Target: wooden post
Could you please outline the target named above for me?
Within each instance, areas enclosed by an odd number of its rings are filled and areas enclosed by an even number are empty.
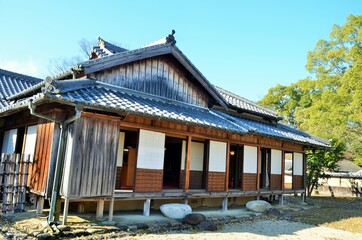
[[[42,196],[38,196],[37,199],[36,214],[39,215],[37,214],[41,214],[43,213],[44,201],[44,197]]]
[[[281,171],[282,171],[281,173],[282,175],[281,174],[282,188],[280,189],[284,190],[285,188],[285,153],[283,149],[282,152],[282,167]]]
[[[63,215],[63,219],[62,224],[65,225],[67,224],[67,220],[69,207],[69,198],[65,198],[64,206]]]
[[[227,211],[228,209],[228,196],[227,196],[223,198],[222,205],[222,211]]]
[[[307,185],[306,170],[307,169],[306,162],[307,158],[306,160],[306,155],[307,154],[303,153],[303,189],[306,190]]]
[[[279,205],[283,205],[284,201],[283,203],[283,194],[279,195],[278,194],[279,201]]]
[[[113,219],[114,205],[114,197],[112,197],[110,201],[109,210],[109,216],[108,221],[112,221]]]
[[[19,197],[20,189],[21,181],[19,185],[19,177],[20,173],[19,172],[20,159],[20,154],[16,154],[15,170],[14,179],[13,195],[13,199],[12,203],[14,211],[17,210],[19,210]]]
[[[54,214],[54,221],[58,221],[60,220],[61,208],[61,203],[62,199],[58,196],[56,200],[56,202]]]
[[[144,205],[143,214],[145,216],[149,216],[150,214],[151,199],[147,199],[144,201]]]
[[[28,177],[29,167],[30,159],[30,155],[26,155],[24,158],[23,167],[24,172],[23,173],[22,193],[21,199],[21,203],[22,209],[24,209],[24,205],[26,201],[26,192]],[[24,169],[25,167],[25,171]]]
[[[257,148],[257,190],[259,194],[260,192],[260,173],[261,169],[260,171],[261,167],[261,150],[259,145]]]
[[[230,141],[228,141],[227,144],[226,159],[226,167],[225,182],[225,191],[228,192],[229,174],[229,169],[230,153]]]
[[[84,213],[85,211],[84,203],[82,202],[78,204],[77,211],[79,213]]]
[[[184,192],[188,192],[189,188],[190,174],[190,170],[191,152],[192,138],[193,137],[189,136],[187,138],[187,148],[186,152],[187,152],[186,156],[185,167],[185,177]]]
[[[102,218],[103,218],[104,208],[104,199],[99,199],[97,203],[96,216],[97,219]]]

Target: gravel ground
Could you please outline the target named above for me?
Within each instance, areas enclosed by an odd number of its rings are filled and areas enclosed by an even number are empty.
[[[258,220],[254,221],[246,222],[239,224],[228,224],[222,229],[217,232],[200,232],[194,233],[186,231],[182,232],[172,232],[165,234],[155,235],[157,234],[150,234],[138,236],[127,237],[126,239],[176,239],[182,239],[205,240],[215,239],[220,240],[225,239],[229,240],[234,239],[305,239],[313,240],[324,239],[334,240],[341,239],[362,239],[362,234],[354,233],[349,232],[326,227],[318,227],[298,222],[294,222],[283,220]]]

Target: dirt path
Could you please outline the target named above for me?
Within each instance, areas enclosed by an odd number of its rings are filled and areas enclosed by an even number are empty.
[[[150,234],[139,236],[134,236],[125,239],[173,239],[208,240],[213,239],[217,240],[248,239],[305,239],[311,240],[326,239],[331,239],[335,240],[340,239],[362,239],[362,234],[354,233],[349,232],[326,227],[318,227],[298,222],[292,222],[284,220],[259,220],[252,222],[245,222],[241,224],[228,224],[222,229],[217,232],[202,232],[194,233],[185,231],[185,232],[162,234],[158,235],[154,234]]]

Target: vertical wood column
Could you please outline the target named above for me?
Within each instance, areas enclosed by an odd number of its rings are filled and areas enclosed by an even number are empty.
[[[228,192],[228,188],[229,176],[229,169],[230,153],[230,141],[227,142],[226,160],[225,182],[225,191]]]
[[[260,171],[261,167],[261,150],[259,145],[257,148],[257,190],[259,193],[260,189],[260,173],[261,169]]]
[[[150,215],[151,199],[147,199],[143,201],[145,202],[144,203],[143,216],[148,216]]]
[[[63,215],[63,219],[62,224],[65,225],[67,224],[67,220],[69,207],[69,198],[65,198],[64,204]]]
[[[104,199],[99,199],[97,203],[96,216],[97,219],[102,218],[103,218],[104,208]]]
[[[38,196],[36,204],[36,214],[41,214],[43,213],[44,201],[45,198],[42,196]]]
[[[191,152],[192,138],[193,137],[189,136],[187,138],[186,160],[185,163],[185,179],[184,190],[186,193],[189,189],[190,175],[190,170]]]
[[[114,206],[114,197],[112,196],[111,200],[110,198],[109,209],[109,216],[108,221],[112,221],[113,220]]]
[[[305,151],[303,154],[303,189],[306,189],[307,185],[306,170],[307,165],[306,164],[307,159],[306,156]]]
[[[285,188],[285,152],[286,151],[282,150],[282,161],[281,166],[282,164],[281,174],[282,178],[281,176],[282,180],[281,178],[282,182],[282,188],[280,189],[284,190]]]

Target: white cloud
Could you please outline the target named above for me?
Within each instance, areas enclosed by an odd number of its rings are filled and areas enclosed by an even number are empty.
[[[25,61],[9,60],[0,59],[0,68],[6,70],[24,74],[36,77],[37,76],[40,74],[36,62],[31,59]]]

